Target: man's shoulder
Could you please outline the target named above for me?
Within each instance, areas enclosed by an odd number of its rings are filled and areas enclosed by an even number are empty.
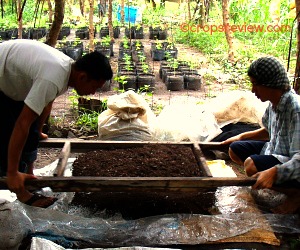
[[[296,112],[300,112],[300,96],[294,91],[289,91],[289,92],[286,99],[286,103],[289,103],[291,108],[292,109],[296,111]]]

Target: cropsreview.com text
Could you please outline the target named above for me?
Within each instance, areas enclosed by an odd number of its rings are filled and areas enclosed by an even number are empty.
[[[234,32],[290,32],[292,28],[291,27],[290,25],[284,25],[286,24],[280,25],[273,25],[253,24],[231,25],[221,25],[207,24],[202,26],[199,24],[194,24],[182,23],[180,26],[180,30],[184,32],[194,32],[196,33],[202,31],[212,34],[216,32],[224,32],[227,30]]]

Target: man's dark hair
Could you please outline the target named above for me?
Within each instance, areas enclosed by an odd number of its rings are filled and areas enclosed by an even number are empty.
[[[109,80],[112,78],[113,74],[111,67],[111,66],[107,57],[101,53],[97,51],[96,51],[86,54],[76,61],[74,65],[75,65],[75,69],[79,71],[83,71],[87,73],[90,78],[96,80],[101,80],[101,79],[105,80]]]

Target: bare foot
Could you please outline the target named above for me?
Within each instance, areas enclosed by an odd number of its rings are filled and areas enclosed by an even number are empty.
[[[51,197],[47,197],[41,194],[37,193],[33,193],[33,194],[30,199],[25,202],[24,203],[31,206],[37,207],[46,208],[50,206],[56,202],[57,200],[57,198]]]

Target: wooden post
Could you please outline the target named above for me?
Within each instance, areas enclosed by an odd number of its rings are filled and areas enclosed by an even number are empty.
[[[205,157],[204,156],[199,146],[199,144],[195,143],[193,143],[193,145],[192,149],[195,156],[196,160],[198,164],[201,169],[202,172],[205,177],[212,177],[212,176],[211,172],[206,163]]]
[[[54,173],[54,176],[63,176],[66,167],[70,152],[71,152],[71,145],[69,141],[68,141],[66,142],[65,142],[64,146],[61,151],[58,163]]]

